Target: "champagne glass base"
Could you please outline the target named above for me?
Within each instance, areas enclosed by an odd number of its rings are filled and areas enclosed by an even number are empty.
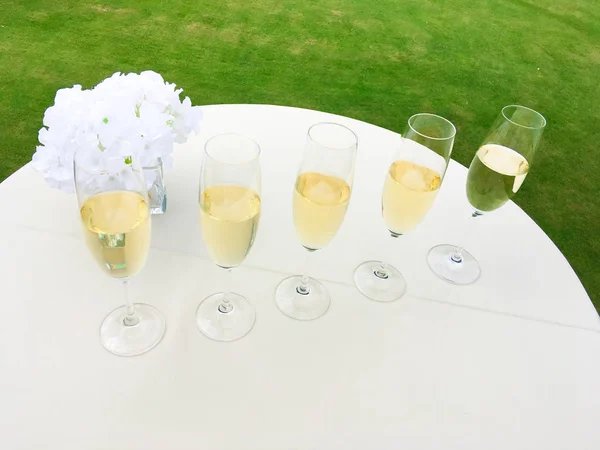
[[[328,292],[323,284],[313,278],[309,278],[308,286],[309,294],[301,294],[297,289],[301,284],[302,276],[292,276],[283,280],[277,287],[275,293],[275,301],[280,310],[286,315],[297,320],[313,320],[318,318],[325,314],[329,308],[331,300]]]
[[[216,293],[206,298],[199,304],[196,314],[196,322],[200,332],[209,338],[218,341],[227,342],[236,340],[244,336],[253,328],[256,318],[255,308],[246,298],[238,294],[232,293]],[[221,312],[223,300],[226,294],[232,309],[228,312]]]
[[[103,321],[100,328],[100,336],[101,342],[105,349],[114,354],[121,356],[134,356],[142,354],[154,348],[162,339],[165,333],[166,327],[165,319],[157,309],[147,304],[139,303],[134,304],[135,313],[139,320],[138,324],[129,326],[125,324],[124,320],[126,316],[126,307],[122,306],[112,311]]]
[[[366,297],[372,300],[380,302],[391,302],[399,299],[405,294],[407,286],[405,279],[402,275],[394,266],[386,265],[386,278],[375,275],[381,267],[382,263],[379,261],[367,261],[358,266],[354,273],[354,283],[358,291]]]
[[[455,262],[451,257],[457,247],[453,245],[444,244],[433,247],[427,255],[427,261],[432,271],[440,278],[451,283],[459,285],[466,285],[474,283],[481,276],[481,269],[477,260],[468,252],[464,250],[461,251],[462,258],[462,262]]]

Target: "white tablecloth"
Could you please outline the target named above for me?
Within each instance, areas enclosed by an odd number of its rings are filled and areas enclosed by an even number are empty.
[[[149,354],[124,359],[107,353],[98,342],[98,326],[107,313],[121,303],[119,284],[100,273],[83,243],[75,198],[46,187],[42,177],[27,165],[0,185],[3,239],[0,243],[3,295],[0,305],[0,440],[2,449],[355,449],[600,449],[600,320],[582,286],[564,257],[538,226],[513,203],[475,221],[468,236],[463,233],[470,214],[464,191],[466,168],[452,163],[434,208],[415,232],[392,241],[380,217],[381,186],[398,135],[359,121],[301,109],[267,106],[230,105],[205,107],[203,132],[175,150],[175,167],[167,172],[169,210],[165,216],[153,217],[153,244],[145,270],[131,283],[131,296],[160,308],[167,320],[167,335]],[[256,242],[246,262],[233,273],[234,289],[250,298],[258,310],[255,328],[243,339],[230,343],[211,342],[197,331],[193,315],[199,300],[221,288],[221,272],[207,257],[198,226],[197,190],[203,144],[209,136],[233,130],[259,141],[263,174],[262,215]],[[296,238],[291,215],[291,193],[308,126],[324,119],[348,125],[359,137],[355,185],[344,225],[331,245],[312,256],[312,275],[324,281],[333,298],[328,314],[313,322],[296,322],[280,313],[273,301],[273,290],[282,278],[302,269],[304,252]],[[386,259],[402,271],[408,282],[408,295],[392,304],[379,304],[363,298],[352,285],[353,268],[366,259]],[[434,244],[462,242],[482,263],[482,278],[472,286],[451,286],[430,273],[424,256]]]

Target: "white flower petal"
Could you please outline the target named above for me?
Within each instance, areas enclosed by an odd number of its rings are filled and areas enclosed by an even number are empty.
[[[202,110],[198,107],[193,107],[188,96],[181,102],[180,97],[182,90],[172,83],[166,83],[160,74],[152,71],[146,71],[139,74],[117,72],[90,90],[84,90],[78,85],[57,91],[54,104],[46,110],[43,121],[44,127],[39,130],[38,139],[42,145],[38,146],[32,158],[32,167],[43,173],[48,183],[52,186],[68,192],[73,192],[73,161],[76,151],[78,163],[91,167],[102,167],[110,156],[119,156],[111,164],[123,164],[126,157],[136,155],[142,163],[149,163],[160,157],[167,166],[172,163],[173,142],[184,142],[191,131],[198,131],[202,118]]]

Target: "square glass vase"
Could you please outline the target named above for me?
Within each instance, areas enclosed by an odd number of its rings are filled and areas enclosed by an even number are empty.
[[[163,163],[161,158],[157,158],[148,166],[143,166],[143,171],[147,186],[149,199],[149,205],[151,214],[164,214],[167,209],[167,193],[164,172]]]

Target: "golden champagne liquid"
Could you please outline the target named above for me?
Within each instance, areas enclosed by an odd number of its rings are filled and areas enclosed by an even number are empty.
[[[470,166],[467,178],[467,194],[470,204],[479,211],[492,211],[502,206],[511,199],[521,186],[529,170],[529,164],[524,157],[512,149],[496,144],[488,144],[481,147],[477,152]]]
[[[98,194],[89,198],[81,208],[80,213],[87,245],[92,255],[107,274],[115,278],[127,278],[136,275],[144,266],[150,246],[151,226],[149,207],[145,199],[138,193],[126,191],[116,191]]]
[[[432,169],[406,161],[395,161],[390,167],[384,185],[382,197],[382,214],[386,226],[393,234],[403,234],[412,230],[421,222],[431,207],[439,191],[441,180],[441,175]]]
[[[216,185],[205,189],[200,200],[200,221],[203,238],[211,258],[219,266],[229,268],[237,266],[245,259],[254,241],[259,221],[261,204],[260,197],[255,191],[244,186],[230,185]]]
[[[311,172],[300,174],[296,182],[293,200],[293,213],[295,228],[302,245],[309,249],[319,249],[327,245],[333,238],[342,224],[349,202],[351,191],[350,186],[342,179],[332,176]]]

